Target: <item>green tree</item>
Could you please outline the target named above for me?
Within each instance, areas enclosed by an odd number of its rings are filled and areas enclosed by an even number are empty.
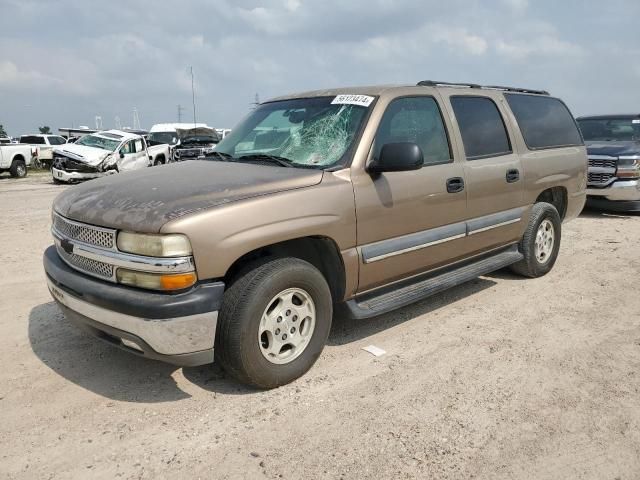
[[[3,125],[1,123],[0,126],[0,137],[8,137],[8,135],[5,130]]]
[[[50,127],[48,126],[43,126],[38,128],[41,134],[50,134],[51,132]]]

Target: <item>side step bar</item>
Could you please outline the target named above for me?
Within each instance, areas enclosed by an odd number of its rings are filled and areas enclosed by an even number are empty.
[[[363,319],[379,315],[411,304],[435,294],[473,279],[508,266],[521,260],[523,256],[518,250],[516,244],[496,253],[455,266],[441,273],[437,271],[426,277],[422,276],[412,279],[411,283],[401,283],[388,288],[362,295],[345,303],[346,314],[352,318]]]

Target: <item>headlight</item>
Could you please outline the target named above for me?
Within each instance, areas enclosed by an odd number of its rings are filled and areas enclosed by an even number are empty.
[[[140,272],[119,268],[116,275],[118,283],[141,288],[154,290],[169,291],[181,290],[190,287],[195,284],[197,280],[197,276],[195,272],[191,272],[178,274],[157,274]]]
[[[119,232],[117,239],[117,246],[120,251],[147,256],[156,257],[174,257],[191,255],[192,251],[190,243],[187,237],[181,234],[169,234],[165,235],[153,234],[139,234],[127,232]]]
[[[617,178],[625,178],[634,179],[640,177],[640,156],[620,156],[618,162],[616,174]]]

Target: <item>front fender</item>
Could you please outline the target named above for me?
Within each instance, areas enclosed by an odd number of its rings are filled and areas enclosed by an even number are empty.
[[[237,259],[255,250],[284,241],[307,237],[325,237],[333,240],[341,252],[356,246],[356,222],[353,192],[350,180],[327,174],[320,184],[309,187],[290,190],[225,204],[211,209],[185,216],[167,223],[161,229],[161,233],[182,233],[187,235],[191,242],[198,275],[202,279],[222,278]]]

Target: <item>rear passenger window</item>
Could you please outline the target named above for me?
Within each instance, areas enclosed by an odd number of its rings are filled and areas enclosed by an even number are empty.
[[[409,142],[415,143],[421,148],[424,158],[424,164],[428,165],[451,162],[452,158],[447,135],[439,107],[434,98],[426,97],[409,97],[396,99],[391,102],[384,113],[376,134],[374,157],[378,157],[384,144]]]
[[[584,144],[572,115],[564,103],[556,98],[538,95],[514,94],[505,94],[508,103],[517,121],[525,141],[529,149],[540,149]]]
[[[451,97],[451,102],[460,130],[467,159],[471,160],[502,155],[511,153],[511,147],[503,119],[495,103],[490,98],[469,96]]]

